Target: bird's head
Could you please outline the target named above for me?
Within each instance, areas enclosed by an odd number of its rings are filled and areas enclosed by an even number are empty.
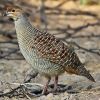
[[[4,15],[7,16],[8,16],[13,19],[16,20],[20,18],[20,17],[23,13],[23,11],[20,7],[16,6],[5,6],[5,11]]]

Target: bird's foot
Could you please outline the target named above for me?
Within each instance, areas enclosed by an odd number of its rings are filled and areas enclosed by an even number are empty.
[[[48,93],[47,89],[43,89],[42,94],[43,95],[47,95]]]
[[[52,91],[53,94],[58,94],[60,91],[61,90],[59,86],[58,86],[54,87],[54,89]]]

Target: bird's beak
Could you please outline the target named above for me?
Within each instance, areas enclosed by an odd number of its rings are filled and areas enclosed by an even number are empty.
[[[4,11],[3,16],[8,16],[8,14],[9,13],[5,12]]]
[[[4,16],[12,16],[12,13],[8,12],[4,12],[3,15]]]

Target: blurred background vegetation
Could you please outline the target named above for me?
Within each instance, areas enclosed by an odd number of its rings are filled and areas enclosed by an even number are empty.
[[[0,0],[0,79],[3,84],[3,81],[12,82],[16,82],[16,81],[20,83],[24,80],[26,73],[31,67],[27,64],[19,50],[16,34],[13,21],[11,20],[7,17],[2,16],[4,10],[3,8],[6,4],[17,5],[18,5],[23,8],[23,9],[28,16],[29,19],[33,25],[44,31],[48,31],[49,33],[54,34],[57,38],[61,39],[65,44],[70,43],[71,46],[74,47],[75,51],[78,55],[83,64],[84,64],[88,67],[87,68],[92,74],[99,83],[100,79],[100,0]],[[78,85],[79,86],[78,90],[86,88],[86,85],[88,88],[88,84],[84,84],[84,81],[87,82],[85,78],[83,81],[83,78],[79,77],[74,77],[74,78],[70,76],[62,76],[61,81],[59,82],[66,83],[71,83],[71,84],[76,82],[76,89]],[[1,82],[0,84],[0,91],[4,90],[4,86],[1,85]],[[41,78],[36,80],[39,82],[44,82]],[[100,83],[92,86],[98,88],[97,85],[100,87]],[[82,97],[86,99],[86,96]],[[81,83],[78,84],[77,81]],[[91,99],[93,98],[89,99],[87,100],[93,100]],[[69,79],[73,78],[72,79],[72,80]],[[83,99],[78,99],[81,100]]]
[[[89,5],[100,4],[100,0],[80,0],[80,4],[86,5],[87,3]]]
[[[0,57],[1,59],[5,58],[6,59],[11,58],[11,56],[15,58],[14,54],[19,54],[15,56],[19,56],[18,60],[20,57],[21,56],[23,60],[23,58],[18,48],[18,44],[16,39],[15,28],[13,27],[13,23],[10,21],[9,21],[7,17],[3,17],[2,15],[3,11],[3,8],[6,4],[17,5],[21,6],[29,17],[32,23],[33,24],[37,27],[43,30],[50,32],[51,34],[54,33],[57,37],[67,41],[75,42],[74,45],[75,46],[80,49],[81,47],[79,46],[79,42],[77,46],[77,41],[79,40],[79,37],[82,37],[87,34],[86,30],[91,30],[88,28],[92,27],[91,32],[92,30],[92,36],[90,32],[88,32],[88,35],[90,35],[86,37],[93,37],[93,33],[94,34],[98,35],[98,32],[95,32],[99,29],[96,30],[95,28],[99,28],[96,26],[99,26],[99,19],[100,5],[99,7],[100,0],[27,0],[0,0],[0,12],[1,10],[0,23],[1,27],[0,28],[0,45],[1,47],[0,52]],[[85,50],[86,48],[84,50],[88,52],[94,53],[98,55],[100,55],[99,51],[97,50]],[[2,46],[3,44],[7,45],[5,50],[4,46],[3,48]],[[82,36],[77,36],[77,34],[79,34]],[[14,46],[14,51],[12,48],[11,50],[10,45],[13,49]],[[8,49],[7,47],[8,45],[9,47]],[[74,38],[77,37],[78,37],[78,38]],[[95,35],[94,37],[96,37]],[[84,31],[84,34],[83,33]],[[80,44],[82,45],[81,43]],[[18,49],[15,49],[16,48]]]

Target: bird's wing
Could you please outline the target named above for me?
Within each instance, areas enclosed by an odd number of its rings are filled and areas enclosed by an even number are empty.
[[[55,63],[59,64],[63,66],[69,65],[70,66],[72,64],[78,66],[78,64],[82,64],[81,63],[78,57],[74,51],[74,50],[70,48],[70,47],[66,45],[60,40],[56,38],[54,38],[56,37],[48,33],[40,33],[42,34],[37,34],[34,39],[34,46],[37,52],[38,56],[45,59]]]
[[[42,34],[37,34],[33,40],[34,40],[34,49],[36,50],[39,57],[52,62],[58,64],[63,67],[64,67],[65,71],[71,74],[75,74],[84,76],[91,80],[91,81],[95,81],[94,78],[93,78],[82,64],[79,59],[77,55],[74,51],[73,49],[66,45],[60,40],[56,38],[52,35],[47,33],[40,33]]]

